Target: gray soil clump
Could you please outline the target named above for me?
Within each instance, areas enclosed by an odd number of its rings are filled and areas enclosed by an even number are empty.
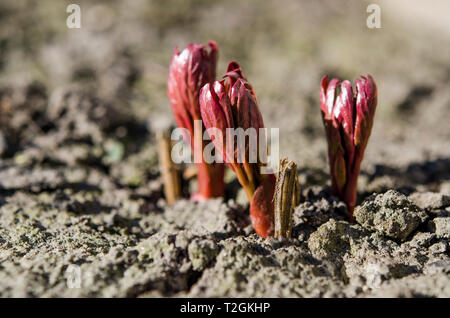
[[[393,190],[390,190],[384,194],[374,195],[366,199],[360,206],[356,208],[354,214],[357,222],[365,228],[369,230],[374,230],[389,237],[403,241],[422,223],[427,219],[426,213],[420,208],[414,204],[404,195]]]
[[[432,220],[431,223],[434,228],[437,237],[439,238],[450,239],[450,218],[448,217],[437,217]]]
[[[450,196],[441,193],[425,192],[426,193],[415,192],[408,197],[412,202],[418,206],[423,209],[438,210],[445,209],[446,207],[450,207]]]
[[[332,219],[319,227],[310,237],[308,241],[308,246],[313,256],[317,258],[323,258],[337,261],[337,262],[341,261],[346,252],[350,249],[351,241],[364,234],[363,229],[356,225],[351,225],[345,221],[336,221]]]

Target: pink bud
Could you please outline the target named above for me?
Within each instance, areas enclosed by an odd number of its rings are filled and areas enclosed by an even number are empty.
[[[372,77],[369,75],[355,81],[356,97],[353,91],[352,84],[346,80],[340,83],[338,79],[332,79],[328,84],[328,77],[324,76],[321,81],[320,100],[321,110],[327,138],[331,179],[333,192],[346,202],[352,219],[353,209],[356,203],[356,192],[357,180],[359,173],[360,165],[364,155],[364,151],[371,133],[377,100],[377,87]]]
[[[215,79],[216,67],[218,55],[218,49],[215,42],[209,42],[210,52],[202,45],[191,43],[180,53],[176,48],[173,54],[170,66],[167,87],[167,92],[177,125],[182,128],[187,128],[191,138],[191,147],[194,151],[194,158],[198,153],[202,159],[197,165],[197,175],[198,193],[194,194],[191,198],[195,200],[204,200],[209,198],[222,196],[224,192],[224,184],[223,180],[224,170],[224,165],[220,163],[207,164],[203,159],[202,153],[205,146],[203,139],[204,126],[202,126],[200,132],[194,133],[194,121],[201,119],[199,100],[200,89],[206,84],[212,83]]]
[[[248,83],[241,69],[241,68],[237,62],[231,61],[233,62],[230,62],[227,68],[227,72],[223,78],[228,79],[228,83],[225,84],[226,87],[228,92],[232,86],[233,87],[238,80],[240,79],[247,83]],[[248,84],[252,94],[256,101],[256,95],[253,89],[250,84]]]
[[[324,119],[331,120],[333,119],[333,110],[336,97],[336,88],[339,83],[339,79],[332,79],[328,84],[328,77],[326,74],[321,81],[321,86],[320,97],[321,109]]]
[[[206,84],[201,90],[199,100],[202,119],[206,129],[215,128],[220,130],[222,134],[222,139],[218,139],[212,134],[211,139],[214,144],[216,149],[224,158],[224,162],[230,162],[230,158],[226,154],[226,146],[224,143],[226,135],[226,128],[234,128],[233,114],[232,116],[231,105],[223,83],[216,80],[213,84]]]
[[[259,168],[262,164],[256,154],[257,162],[250,162],[249,145],[251,139],[247,138],[245,147],[240,150],[238,144],[233,142],[234,149],[230,149],[232,141],[228,140],[226,145],[224,144],[226,136],[226,128],[240,128],[244,130],[251,128],[256,129],[256,139],[254,144],[259,145],[259,128],[264,128],[264,122],[258,106],[254,91],[243,75],[240,66],[235,62],[230,62],[224,80],[220,82],[216,82],[212,85],[206,84],[200,92],[200,104],[201,114],[206,128],[216,128],[222,131],[222,140],[212,139],[217,151],[222,154],[223,158],[236,174],[248,197],[250,204],[250,210],[252,223],[257,233],[264,238],[273,234],[273,196],[275,184],[275,175],[261,175]],[[238,154],[241,160],[237,160]],[[244,150],[242,154],[238,152]]]
[[[178,126],[188,129],[193,135],[193,120],[201,119],[198,98],[200,89],[207,83],[211,83],[215,78],[216,67],[218,55],[217,45],[213,42],[209,42],[210,52],[208,52],[204,45],[199,45],[191,42],[181,53],[175,48],[170,66],[167,90],[169,98]]]
[[[253,93],[253,89],[249,83],[242,79],[238,79],[231,88],[231,90],[229,93],[231,103],[234,116],[237,126],[242,128],[245,130],[249,128],[255,128],[259,133],[259,128],[264,128],[263,119],[258,107],[256,99]]]
[[[368,75],[367,77],[362,76],[362,79],[356,79],[356,117],[354,141],[356,147],[365,148],[370,135],[377,103],[377,88],[372,76]]]

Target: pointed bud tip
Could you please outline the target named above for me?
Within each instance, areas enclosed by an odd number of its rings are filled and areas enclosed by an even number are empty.
[[[236,62],[234,61],[230,61],[227,67],[227,72],[235,70],[240,69],[240,65]]]
[[[211,52],[218,51],[218,46],[216,42],[214,41],[209,41],[208,44],[209,48],[210,46]]]

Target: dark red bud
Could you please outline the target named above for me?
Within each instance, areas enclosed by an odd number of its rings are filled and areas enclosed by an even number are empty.
[[[368,74],[367,78],[363,76],[355,81],[356,97],[353,91],[352,84],[346,80],[339,84],[339,79],[333,79],[328,84],[328,77],[324,76],[321,81],[320,98],[320,103],[323,120],[327,137],[331,179],[333,192],[346,202],[352,220],[352,212],[356,202],[356,192],[357,180],[364,151],[371,133],[377,100],[377,87],[372,77]],[[337,94],[337,88],[341,88],[339,94]]]
[[[263,119],[258,107],[256,99],[253,94],[253,90],[249,83],[239,78],[231,89],[230,96],[230,100],[232,107],[234,118],[237,124],[236,126],[244,129],[245,130],[251,127],[256,129],[258,134],[260,128],[264,128]]]
[[[204,45],[199,45],[191,42],[181,53],[175,48],[170,66],[167,88],[168,95],[177,123],[180,127],[187,128],[193,133],[193,120],[201,118],[198,100],[199,92],[202,86],[207,83],[214,81],[218,54],[217,45],[213,42],[209,42],[210,52],[208,52]]]
[[[205,46],[191,43],[180,53],[176,48],[173,54],[170,66],[167,87],[167,92],[174,115],[178,126],[189,130],[191,143],[191,147],[194,151],[194,157],[202,150],[205,145],[202,137],[204,129],[202,125],[200,133],[194,131],[194,120],[201,119],[199,100],[200,89],[206,84],[212,83],[215,79],[218,54],[217,45],[213,42],[209,42],[210,51]],[[204,200],[213,197],[218,197],[223,195],[224,188],[223,177],[224,166],[221,164],[208,164],[203,160],[197,164],[198,174],[197,173],[198,188],[198,192],[191,197],[195,200]]]
[[[361,76],[362,79],[356,79],[356,115],[355,128],[354,143],[356,147],[364,148],[370,136],[377,103],[377,87],[371,75],[366,76],[368,77]]]
[[[211,134],[211,139],[214,144],[217,151],[222,155],[225,162],[230,162],[230,159],[227,155],[227,148],[225,142],[227,128],[233,128],[234,124],[230,101],[227,94],[224,86],[222,82],[216,81],[212,84],[206,84],[201,90],[199,99],[201,116],[206,129],[215,128],[221,131],[222,135],[221,139],[215,138],[217,137]]]

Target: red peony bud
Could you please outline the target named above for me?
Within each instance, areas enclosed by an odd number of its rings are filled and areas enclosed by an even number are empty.
[[[187,128],[193,137],[193,121],[201,119],[198,100],[199,92],[204,84],[213,82],[215,79],[216,67],[218,55],[218,50],[215,42],[209,42],[210,52],[208,53],[204,45],[199,45],[191,42],[181,53],[175,48],[170,66],[167,90],[169,98],[177,123],[179,127]]]
[[[356,203],[356,188],[361,162],[363,158],[365,148],[371,133],[377,100],[377,87],[372,77],[369,75],[356,80],[356,96],[354,95],[351,83],[347,80],[340,83],[338,79],[332,79],[328,84],[328,76],[323,76],[321,83],[320,101],[322,116],[327,137],[330,168],[330,172],[332,183],[332,191],[343,200],[347,204],[350,214],[351,219],[353,219],[353,210]],[[337,88],[341,89],[337,95]]]
[[[217,81],[212,85],[205,85],[201,91],[199,100],[202,118],[207,129],[216,128],[222,132],[222,139],[212,138],[217,151],[222,155],[224,160],[237,175],[239,181],[245,190],[250,203],[251,219],[256,232],[261,236],[266,237],[273,234],[273,205],[272,200],[275,184],[275,175],[261,175],[259,168],[262,164],[259,159],[258,155],[254,156],[257,162],[252,162],[248,159],[253,158],[249,152],[249,136],[246,140],[243,155],[237,144],[226,139],[226,128],[241,128],[245,131],[250,128],[255,129],[256,140],[252,141],[254,145],[259,145],[259,128],[264,128],[263,119],[258,107],[256,97],[252,87],[246,80],[238,64],[231,61],[223,81]],[[234,149],[230,149],[232,143]]]
[[[177,125],[181,128],[187,128],[190,135],[191,147],[196,153],[204,148],[206,144],[203,140],[203,132],[205,128],[203,126],[202,131],[196,134],[194,132],[194,121],[201,119],[199,103],[199,93],[204,84],[212,83],[215,79],[216,67],[218,55],[218,50],[215,42],[209,42],[210,52],[202,45],[191,43],[181,53],[175,48],[170,66],[167,87],[167,92]],[[191,198],[197,200],[204,200],[208,198],[222,196],[224,192],[224,184],[223,180],[224,170],[224,165],[219,163],[207,164],[202,158],[202,162],[197,164],[198,193]]]
[[[232,116],[231,105],[226,90],[222,82],[217,81],[212,84],[206,84],[201,90],[199,99],[201,115],[206,129],[215,128],[220,130],[222,138],[217,138],[218,136],[211,134],[211,139],[214,144],[216,149],[223,157],[226,163],[233,161],[233,157],[226,157],[227,154],[225,141],[226,133],[226,128],[234,128],[233,114]]]
[[[371,75],[367,76],[356,80],[356,114],[355,129],[354,142],[356,147],[364,150],[370,135],[377,103],[377,87]]]
[[[257,105],[256,98],[253,93],[253,89],[249,83],[242,79],[238,79],[231,88],[231,90],[229,94],[230,96],[231,105],[233,105],[233,111],[235,114],[235,119],[237,123],[237,126],[243,128],[244,130],[251,127],[256,129],[259,134],[259,128],[264,128],[262,116]]]

